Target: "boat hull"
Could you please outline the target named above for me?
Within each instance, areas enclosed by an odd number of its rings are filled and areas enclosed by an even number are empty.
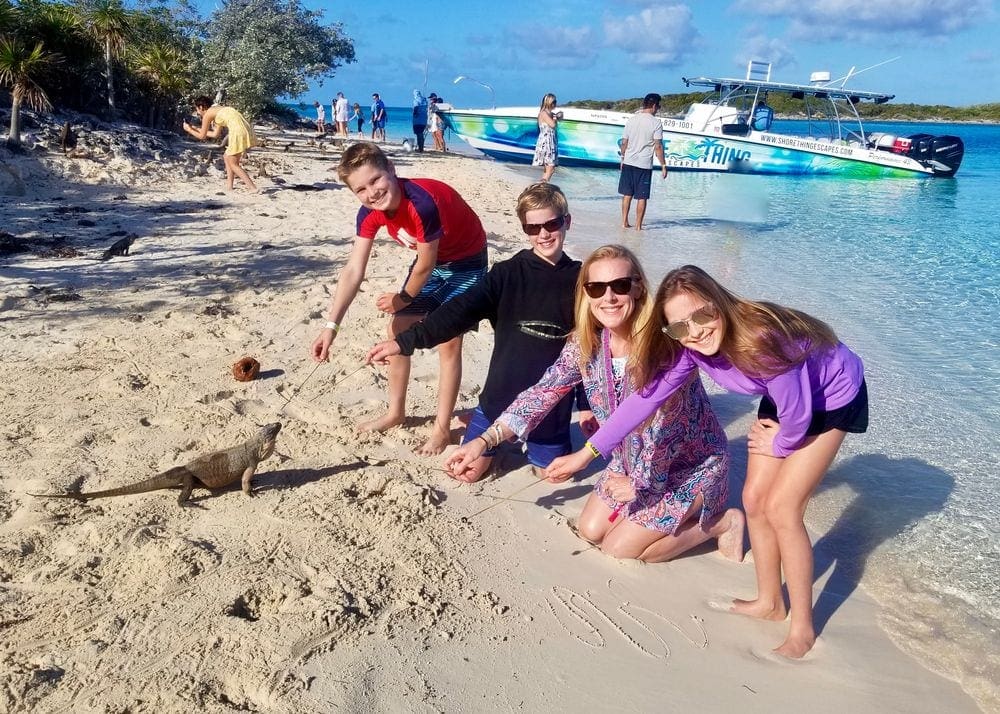
[[[752,131],[741,137],[696,131],[693,125],[685,120],[664,118],[663,123],[663,141],[666,163],[670,170],[772,175],[831,175],[862,178],[934,176],[934,171],[904,155],[864,147],[857,143],[832,142],[772,133]],[[450,128],[469,145],[498,160],[527,163],[532,161],[538,132],[535,108],[512,108],[491,110],[448,110],[443,113]],[[620,165],[619,149],[623,127],[630,115],[623,113],[564,108],[564,118],[558,124],[558,163],[563,166],[616,167]]]

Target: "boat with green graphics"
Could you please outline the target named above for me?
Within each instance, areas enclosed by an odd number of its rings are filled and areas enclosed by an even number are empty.
[[[770,81],[771,64],[751,61],[745,78],[683,78],[685,85],[709,89],[708,97],[692,104],[682,118],[661,117],[665,158],[670,170],[779,175],[830,175],[865,178],[898,177],[952,177],[959,170],[965,146],[958,136],[921,134],[906,136],[866,132],[857,106],[866,101],[882,104],[892,99],[893,95],[850,89],[845,86],[852,75],[832,81],[828,72],[813,72],[809,84],[793,84]],[[537,107],[515,107],[488,109],[461,109],[446,107],[440,110],[450,129],[471,146],[498,160],[531,163],[538,134]],[[561,106],[563,116],[557,127],[559,164],[565,166],[619,167],[622,129],[630,114],[618,112]],[[768,104],[768,96],[781,93],[802,103],[802,121],[794,122],[796,134],[773,132],[774,111]]]

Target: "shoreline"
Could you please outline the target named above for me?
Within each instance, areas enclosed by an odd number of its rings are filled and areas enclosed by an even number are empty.
[[[327,304],[329,286],[350,244],[357,201],[331,177],[337,152],[297,143],[286,153],[278,141],[250,158],[265,165],[264,196],[222,195],[218,169],[187,177],[182,160],[173,176],[141,176],[140,185],[65,183],[29,170],[22,179],[31,193],[0,210],[7,227],[35,225],[40,236],[68,233],[78,256],[7,256],[0,286],[0,329],[10,334],[1,354],[15,369],[5,390],[8,419],[0,460],[5,475],[0,493],[0,589],[7,634],[3,670],[25,695],[10,708],[126,704],[135,693],[116,675],[126,668],[158,683],[145,691],[154,704],[223,710],[225,701],[286,711],[347,705],[473,711],[550,705],[549,676],[562,678],[566,711],[606,699],[647,711],[662,705],[662,683],[679,702],[703,705],[706,688],[721,709],[777,710],[791,702],[820,711],[856,709],[977,711],[968,695],[897,649],[877,624],[880,608],[862,587],[850,595],[824,630],[815,656],[802,663],[778,662],[768,655],[779,627],[718,613],[708,601],[752,590],[753,564],[733,565],[705,551],[659,567],[616,561],[589,550],[565,528],[589,492],[588,482],[533,486],[516,453],[503,454],[514,470],[495,480],[464,488],[434,470],[441,461],[413,456],[434,410],[437,360],[430,353],[414,358],[409,423],[384,435],[355,435],[352,424],[383,403],[385,378],[372,368],[349,377],[369,346],[383,337],[384,320],[366,298],[396,284],[400,268],[400,249],[379,237],[363,292],[347,315],[334,360],[310,381],[307,349]],[[291,393],[276,456],[260,466],[260,495],[251,501],[236,490],[197,495],[195,508],[179,509],[170,493],[159,492],[87,504],[34,500],[25,494],[76,485],[101,488],[129,482],[244,438],[252,423],[272,418]],[[435,176],[455,185],[483,219],[494,261],[524,246],[512,208],[523,178],[503,165],[458,155],[411,154],[389,147],[402,176]],[[488,326],[467,337],[460,409],[473,406],[493,339]],[[93,260],[118,229],[140,233],[129,257]],[[245,353],[261,360],[263,378],[236,384],[227,368]],[[496,507],[463,523],[464,517],[495,503]]]

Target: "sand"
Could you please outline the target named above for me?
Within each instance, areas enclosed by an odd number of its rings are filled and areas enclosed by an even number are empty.
[[[829,615],[815,650],[801,663],[772,656],[788,625],[740,619],[721,610],[729,597],[753,593],[753,560],[734,565],[707,547],[671,564],[650,565],[612,560],[576,538],[567,525],[581,510],[594,474],[560,486],[536,481],[514,449],[501,454],[501,476],[473,486],[459,485],[440,471],[441,459],[413,455],[429,432],[435,410],[437,357],[429,352],[414,358],[408,423],[383,435],[355,433],[356,423],[383,408],[386,378],[376,367],[358,368],[367,349],[385,334],[386,320],[374,307],[374,296],[397,287],[410,257],[388,239],[378,241],[362,291],[344,321],[331,362],[314,369],[307,349],[321,326],[336,274],[351,246],[357,202],[332,173],[339,150],[308,145],[304,134],[277,138],[247,163],[265,193],[221,194],[222,174],[193,149],[169,163],[114,168],[98,157],[69,159],[53,154],[1,155],[6,168],[0,228],[18,241],[31,240],[35,252],[0,255],[0,355],[4,369],[0,434],[0,711],[274,711],[278,712],[703,711],[978,711],[961,689],[899,652],[877,625],[878,607],[859,587]],[[253,499],[233,488],[196,492],[193,504],[182,508],[169,490],[90,502],[36,499],[28,493],[115,487],[251,437],[258,423],[282,421],[276,454],[260,466]],[[508,256],[525,244],[512,207],[524,180],[491,161],[452,154],[418,155],[391,148],[401,175],[437,177],[454,185],[484,218],[493,260]],[[485,327],[467,338],[460,410],[475,406],[493,334]],[[230,366],[245,354],[262,363],[258,380],[235,382]],[[96,260],[111,242],[128,233],[137,235],[129,255]]]

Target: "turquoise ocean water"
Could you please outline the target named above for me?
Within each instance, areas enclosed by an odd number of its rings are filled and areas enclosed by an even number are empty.
[[[961,135],[967,148],[962,167],[954,179],[857,179],[705,175],[676,172],[663,181],[656,175],[643,233],[620,229],[620,207],[615,170],[558,168],[553,179],[569,196],[574,219],[566,250],[579,259],[603,243],[620,242],[637,251],[654,284],[671,268],[687,263],[700,265],[737,293],[794,306],[822,318],[864,359],[871,400],[871,425],[868,434],[848,437],[839,457],[810,504],[806,524],[823,536],[816,541],[817,619],[820,628],[835,627],[839,602],[861,585],[883,605],[881,624],[899,646],[933,669],[961,682],[986,711],[1000,711],[1000,424],[1000,219],[994,207],[1000,198],[1000,126],[871,123],[867,130],[909,135],[920,132]],[[736,477],[742,479],[746,432],[757,402],[740,396],[719,394],[712,399],[730,437]],[[410,135],[408,108],[389,108],[388,140],[397,142]],[[526,183],[538,177],[539,169],[511,166]],[[795,129],[795,122],[776,122],[776,131]]]

